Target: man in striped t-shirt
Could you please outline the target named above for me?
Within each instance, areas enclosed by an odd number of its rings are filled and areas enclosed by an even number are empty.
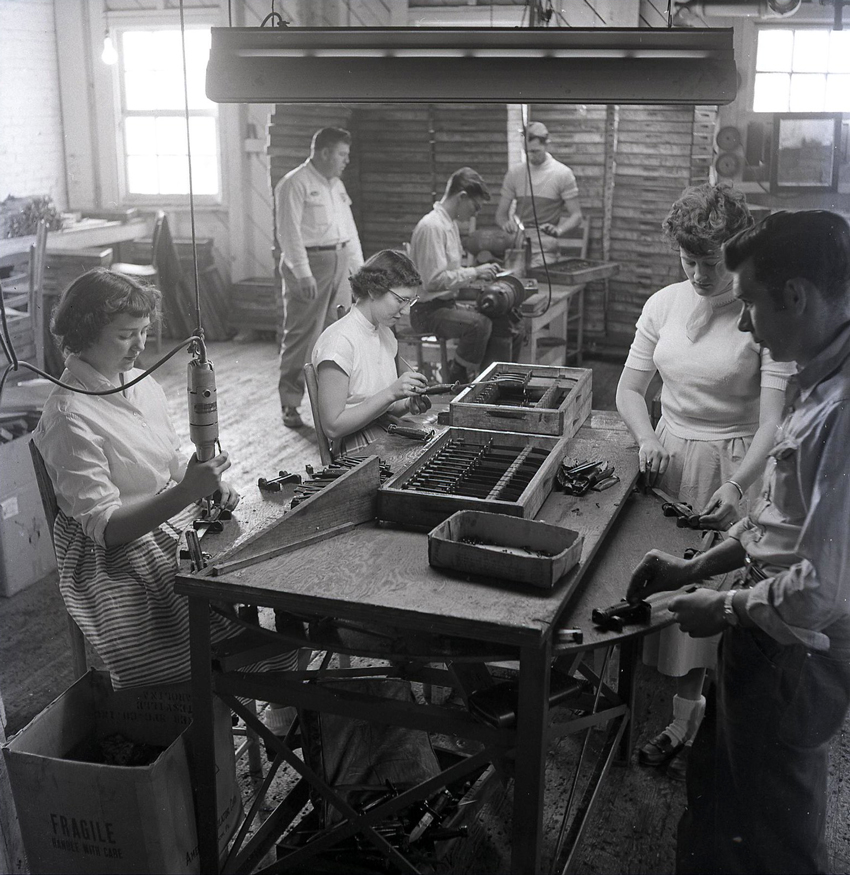
[[[565,236],[573,229],[581,225],[583,220],[575,177],[571,169],[552,157],[547,148],[549,132],[542,122],[531,122],[526,129],[526,147],[528,163],[520,163],[510,168],[505,175],[501,191],[501,199],[496,212],[496,221],[507,233],[516,234],[522,224],[530,237],[532,250],[531,267],[540,267],[543,263],[540,245],[541,239],[548,264],[556,261],[558,252],[557,238]],[[540,241],[537,232],[535,228],[540,228]]]

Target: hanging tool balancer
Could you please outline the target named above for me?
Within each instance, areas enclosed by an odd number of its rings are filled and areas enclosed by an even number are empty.
[[[195,339],[192,351],[193,357],[188,364],[187,383],[190,439],[195,446],[197,459],[202,462],[215,458],[219,435],[217,408],[217,393],[213,363],[208,359],[202,335]],[[222,521],[231,519],[231,513],[214,503],[218,496],[217,492],[211,499],[207,499],[205,509],[200,518],[193,523],[196,529],[203,528],[211,532],[222,532]]]
[[[195,446],[198,460],[204,462],[214,458],[219,435],[217,408],[217,392],[213,364],[207,357],[203,338],[199,336],[193,345],[193,356],[188,365],[187,383],[190,439]]]

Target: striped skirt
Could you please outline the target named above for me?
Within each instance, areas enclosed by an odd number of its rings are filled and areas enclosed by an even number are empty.
[[[153,531],[130,543],[104,548],[85,535],[80,524],[60,511],[55,521],[54,540],[59,572],[59,587],[68,611],[109,670],[115,688],[144,685],[178,683],[190,680],[188,601],[174,592],[180,536],[197,515],[197,507],[191,506]],[[249,667],[243,670],[294,670],[297,666],[297,649]],[[214,612],[211,616],[211,637],[214,642],[236,635],[242,628]]]

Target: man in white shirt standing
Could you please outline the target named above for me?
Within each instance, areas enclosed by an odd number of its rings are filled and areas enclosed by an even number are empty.
[[[279,266],[283,282],[284,306],[284,321],[280,360],[279,390],[284,426],[298,428],[304,425],[297,410],[305,389],[303,367],[319,334],[336,319],[336,307],[341,304],[348,308],[352,302],[348,279],[363,263],[361,246],[351,210],[351,201],[340,177],[349,161],[351,136],[347,130],[327,126],[313,135],[310,157],[278,182],[274,190],[277,237],[281,251]]]
[[[516,234],[522,225],[531,239],[531,267],[538,267],[543,265],[540,242],[548,264],[557,260],[558,251],[557,238],[565,236],[573,229],[581,225],[583,219],[576,180],[571,169],[552,157],[547,148],[549,131],[542,122],[530,122],[525,131],[528,163],[521,163],[509,168],[504,178],[500,201],[496,214],[496,223],[509,234]],[[539,241],[536,228],[540,233]]]

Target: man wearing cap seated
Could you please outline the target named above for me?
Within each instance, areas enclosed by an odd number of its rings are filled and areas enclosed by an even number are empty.
[[[303,369],[316,340],[323,330],[336,320],[338,304],[349,308],[352,300],[348,277],[363,265],[361,246],[351,210],[351,201],[340,177],[348,163],[351,139],[349,132],[339,128],[328,127],[318,130],[313,136],[310,157],[278,182],[274,192],[277,237],[281,252],[279,265],[283,282],[284,320],[280,360],[279,390],[284,426],[297,429],[303,425],[298,410],[305,388]]]
[[[552,157],[547,148],[549,133],[543,122],[530,122],[525,130],[528,163],[523,162],[510,168],[505,175],[495,221],[506,232],[514,234],[524,227],[531,241],[531,267],[538,267],[543,265],[540,243],[548,264],[554,263],[558,256],[557,238],[565,236],[573,229],[581,225],[583,219],[575,177],[571,169]],[[529,188],[529,170],[532,182]],[[540,230],[540,240],[537,233],[536,228]]]
[[[434,205],[432,211],[421,219],[414,230],[411,240],[410,256],[422,278],[422,290],[419,301],[411,308],[410,323],[415,331],[459,340],[455,356],[444,379],[448,382],[465,382],[477,374],[483,365],[496,360],[490,342],[494,325],[488,317],[472,309],[458,306],[456,300],[460,288],[478,280],[490,283],[500,269],[497,264],[485,264],[474,267],[462,267],[463,250],[458,223],[470,220],[490,198],[489,190],[480,175],[471,168],[465,167],[454,172],[449,179],[442,199]]]

